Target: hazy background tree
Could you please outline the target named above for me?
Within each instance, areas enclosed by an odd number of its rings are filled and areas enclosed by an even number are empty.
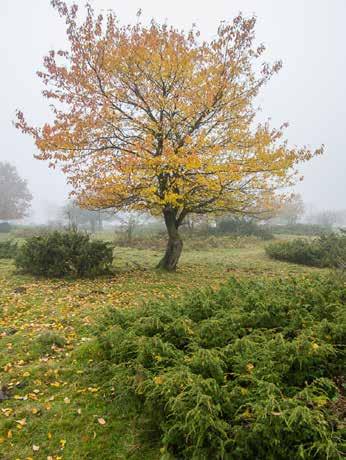
[[[76,201],[70,200],[62,209],[62,214],[63,218],[67,220],[69,227],[82,228],[80,227],[87,228],[93,233],[103,230],[103,221],[107,220],[111,217],[110,213],[104,212],[100,210],[90,210],[81,208]]]
[[[283,203],[277,215],[273,220],[278,222],[291,225],[292,224],[296,224],[299,220],[304,214],[305,208],[303,200],[300,194],[293,194],[287,201]]]
[[[15,166],[7,162],[0,162],[0,220],[5,221],[17,220],[27,216],[29,211],[32,199],[32,196],[28,188],[27,181],[20,177]]]
[[[120,229],[122,233],[125,237],[127,243],[131,244],[135,233],[139,228],[144,228],[151,217],[147,213],[133,212],[123,212],[119,213],[115,216],[116,221],[120,224]]]
[[[333,227],[338,221],[338,214],[336,211],[332,210],[325,210],[316,213],[310,216],[309,219],[311,223],[320,225],[326,227]]]

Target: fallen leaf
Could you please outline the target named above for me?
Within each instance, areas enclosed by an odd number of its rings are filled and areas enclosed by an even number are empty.
[[[14,409],[8,408],[3,408],[1,409],[2,413],[6,416],[4,417],[8,417],[12,414],[13,410]]]
[[[22,427],[26,425],[26,418],[20,420],[16,420],[16,423],[20,426]]]

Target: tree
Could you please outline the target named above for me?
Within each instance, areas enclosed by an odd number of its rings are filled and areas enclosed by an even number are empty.
[[[81,226],[88,226],[93,234],[97,231],[101,231],[103,227],[103,220],[107,218],[108,219],[110,215],[106,215],[105,212],[98,211],[85,209],[79,207],[78,203],[74,201],[70,201],[62,208],[62,214],[64,218],[67,218],[70,227],[78,228]]]
[[[78,20],[76,4],[69,9],[62,0],[52,0],[53,5],[66,21],[70,50],[51,51],[44,61],[44,70],[38,73],[45,87],[44,96],[53,102],[54,121],[38,128],[28,124],[22,112],[17,111],[17,127],[33,136],[40,152],[36,158],[49,161],[51,166],[62,165],[81,207],[123,210],[146,210],[155,215],[162,214],[167,228],[168,240],[166,252],[159,266],[169,270],[175,270],[182,250],[179,228],[188,214],[221,213],[227,211],[246,215],[265,213],[277,203],[276,190],[293,183],[297,173],[296,167],[299,162],[309,160],[314,154],[321,153],[323,148],[314,152],[306,148],[289,148],[283,138],[284,125],[277,129],[271,128],[268,122],[255,124],[255,99],[260,90],[281,67],[280,61],[271,65],[260,62],[265,46],[255,46],[255,18],[236,17],[231,24],[220,23],[216,38],[209,42],[202,41],[196,28],[186,32],[152,21],[148,27],[138,21],[135,25],[121,26],[111,11],[105,20],[88,6],[85,21]]]
[[[134,234],[137,228],[141,225],[143,226],[148,219],[148,215],[143,213],[133,212],[127,212],[123,213],[119,213],[115,218],[120,222],[120,226],[123,232],[126,237],[126,242],[131,244],[133,239]]]
[[[277,215],[278,218],[288,224],[293,224],[297,223],[298,219],[303,216],[305,209],[303,200],[300,194],[293,194],[287,201],[283,203]]]
[[[27,182],[19,176],[16,167],[7,162],[0,162],[0,220],[11,220],[20,219],[28,215],[28,211],[32,200],[32,196],[28,189]]]
[[[337,223],[338,219],[337,212],[332,210],[325,210],[317,213],[311,216],[310,219],[313,223],[326,227],[332,227]]]

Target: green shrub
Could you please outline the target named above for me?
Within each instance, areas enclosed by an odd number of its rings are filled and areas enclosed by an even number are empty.
[[[265,240],[269,240],[273,238],[272,233],[264,226],[260,226],[255,221],[242,218],[233,217],[231,218],[225,218],[218,222],[216,229],[217,233],[226,234],[230,234],[240,236],[255,236],[261,239]]]
[[[7,222],[1,222],[0,225],[0,233],[8,233],[12,230],[12,226]]]
[[[89,235],[75,231],[65,231],[61,232],[55,231],[43,236],[36,236],[29,238],[19,250],[16,259],[16,264],[18,268],[27,273],[40,276],[53,277],[61,277],[65,276],[84,277],[95,276],[106,273],[110,269],[113,258],[111,244],[98,240],[91,240]]]
[[[17,253],[18,248],[18,244],[16,242],[9,240],[5,240],[7,241],[1,241],[0,244],[0,259],[11,258],[15,258]]]
[[[312,240],[297,239],[292,241],[275,243],[269,245],[266,249],[267,254],[272,258],[279,260],[312,266],[319,267],[344,267],[346,263],[346,235],[344,234],[339,235],[334,233],[327,235],[322,235],[319,237]]]
[[[103,364],[108,371],[107,380],[128,413],[132,408],[144,425],[146,433],[161,440],[162,459],[264,459],[278,460],[311,458],[318,459],[341,459],[342,433],[342,422],[338,420],[336,406],[342,399],[342,389],[338,383],[345,370],[345,357],[344,350],[346,334],[345,316],[346,288],[342,279],[312,277],[286,280],[262,281],[238,281],[232,279],[218,291],[208,290],[196,292],[180,302],[165,302],[148,304],[140,310],[110,310],[98,332]]]

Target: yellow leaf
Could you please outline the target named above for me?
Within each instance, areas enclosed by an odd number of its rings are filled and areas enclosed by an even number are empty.
[[[99,389],[97,388],[92,387],[88,387],[88,391],[94,393],[99,391]]]
[[[155,384],[163,384],[164,380],[162,376],[157,376],[153,378],[155,379],[154,380]]]
[[[13,413],[13,409],[9,408],[4,408],[0,410],[2,411],[2,413],[6,416],[4,417],[8,417]]]
[[[71,403],[70,402],[70,399],[67,397],[64,398],[64,403],[67,404]]]
[[[57,382],[52,382],[50,385],[54,387],[60,387],[60,383],[56,381]]]
[[[7,372],[12,368],[12,363],[7,363],[7,364],[3,366],[4,371]]]
[[[16,420],[16,423],[22,425],[22,426],[26,425],[26,418],[22,418],[24,419]]]
[[[22,427],[26,425],[26,418],[20,420],[16,420],[16,422],[18,425],[18,427]]]

